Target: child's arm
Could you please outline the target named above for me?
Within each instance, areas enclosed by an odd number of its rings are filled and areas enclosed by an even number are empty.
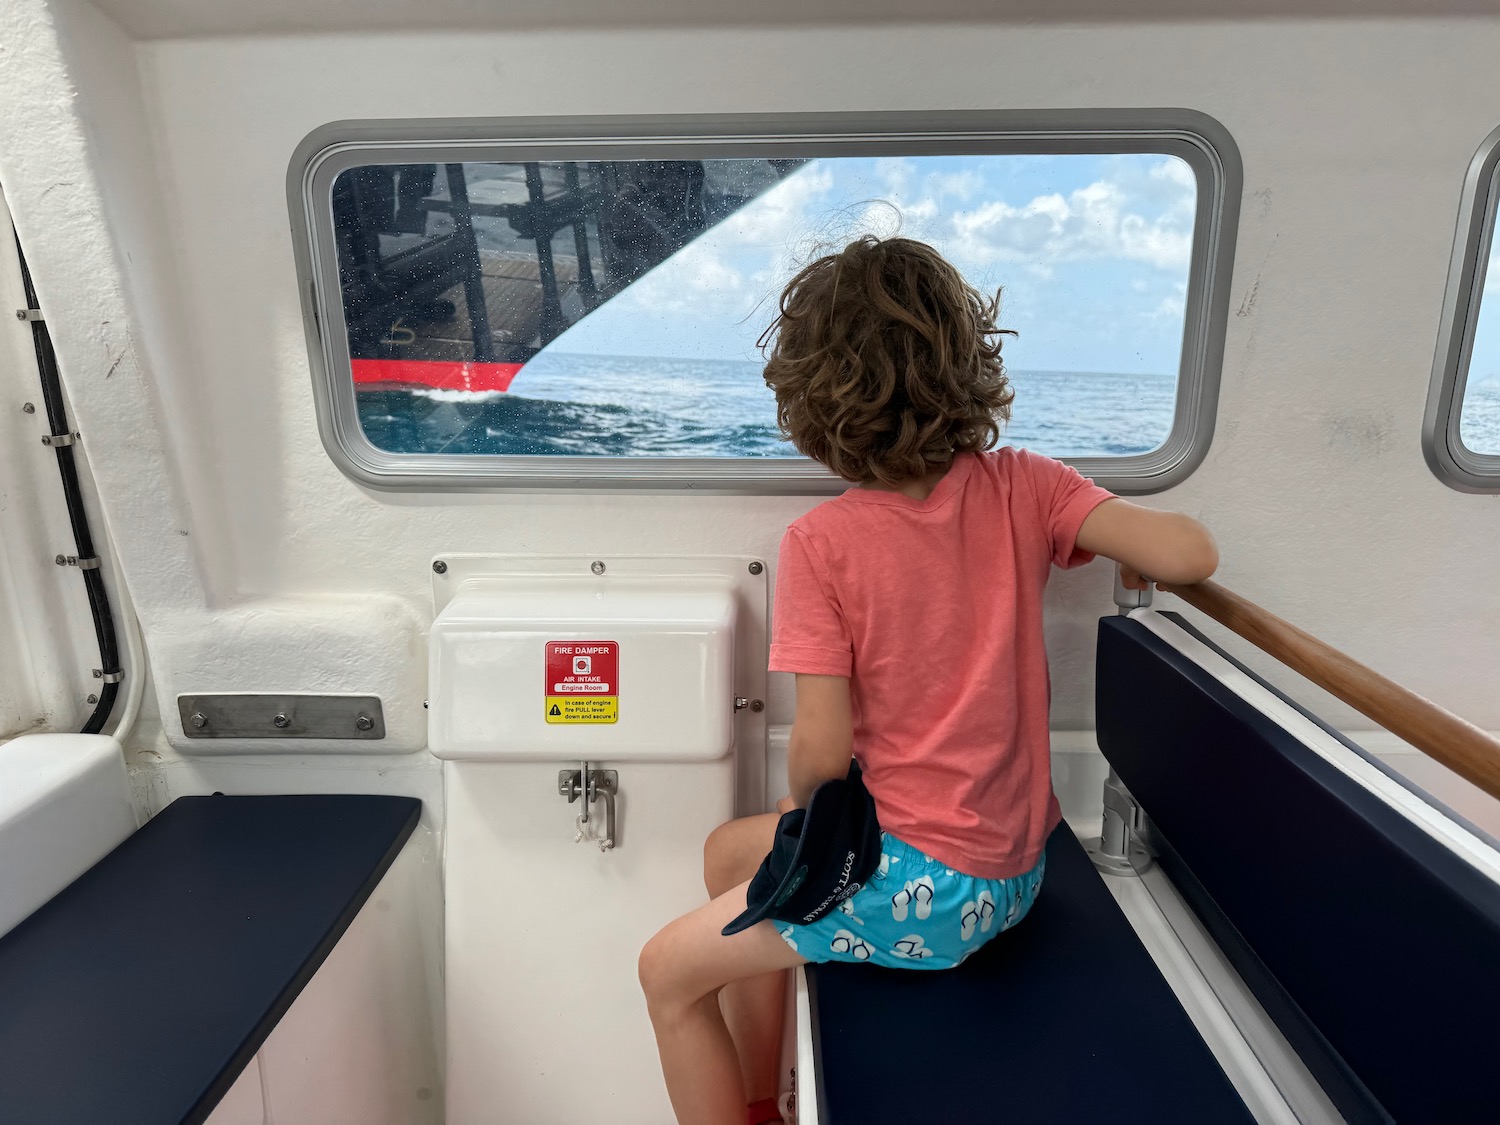
[[[814,789],[824,781],[844,778],[848,772],[852,755],[852,714],[848,678],[841,676],[798,674],[796,678],[796,709],[789,744],[788,768],[790,796],[779,811],[806,806]]]
[[[1218,567],[1218,550],[1210,533],[1198,522],[1183,514],[1152,510],[1115,498],[1098,505],[1083,521],[1076,538],[1076,547],[1118,561],[1126,587],[1142,589],[1149,580],[1181,585],[1196,583],[1209,578]]]

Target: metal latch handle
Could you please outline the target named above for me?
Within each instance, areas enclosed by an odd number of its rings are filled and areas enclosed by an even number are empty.
[[[578,770],[560,770],[558,776],[558,792],[571,803],[582,800],[577,820],[577,832],[575,842],[596,842],[602,852],[615,847],[616,823],[615,799],[618,793],[618,773],[613,770],[591,769],[585,761]],[[591,805],[596,800],[604,801],[604,832],[602,836],[595,833],[589,826]]]

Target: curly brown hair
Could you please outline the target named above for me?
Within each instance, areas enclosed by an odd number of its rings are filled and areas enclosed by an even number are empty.
[[[865,236],[803,268],[782,292],[778,316],[758,341],[767,356],[764,378],[776,395],[779,427],[799,450],[850,482],[897,486],[950,464],[956,453],[987,449],[997,442],[1014,397],[1001,358],[1002,337],[1016,333],[997,327],[1000,294],[986,299],[931,246],[909,239]]]

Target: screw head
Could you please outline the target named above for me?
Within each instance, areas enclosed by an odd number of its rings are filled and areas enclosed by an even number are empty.
[[[752,712],[759,713],[763,711],[765,707],[764,701],[760,699],[753,699],[750,703],[750,709]]]
[[[370,731],[373,727],[373,721],[368,715],[360,714],[355,721],[356,728],[361,731]]]
[[[97,704],[98,700],[97,695],[91,694],[86,697],[86,702],[89,704]]]
[[[290,725],[290,719],[284,713],[280,713],[273,717],[273,725],[280,729],[284,729]]]
[[[605,573],[606,569],[606,564],[602,561],[597,560],[591,563],[590,569],[594,575],[601,575]]]
[[[35,407],[33,403],[27,402],[23,404],[22,409],[23,413],[30,414],[35,414]]]
[[[59,566],[65,566],[67,563],[67,557],[62,554],[55,555],[55,564]]]
[[[15,309],[15,315],[18,320],[25,321],[27,318],[28,309]]]
[[[195,712],[190,716],[189,721],[190,725],[196,729],[201,729],[207,726],[208,721],[205,715],[200,712]]]
[[[448,569],[447,563],[443,560],[435,560],[432,564],[432,568],[434,572],[441,575],[446,573]]]
[[[762,573],[764,569],[764,567],[762,563],[758,561],[752,561],[748,567],[749,573],[753,575],[758,575]]]

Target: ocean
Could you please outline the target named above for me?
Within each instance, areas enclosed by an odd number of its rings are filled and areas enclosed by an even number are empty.
[[[362,425],[371,443],[386,451],[438,454],[783,457],[797,455],[776,431],[773,395],[764,383],[759,362],[588,355],[542,352],[523,368],[506,394],[429,391],[362,391],[358,395]],[[1175,406],[1175,375],[1011,370],[1016,397],[1003,441],[1058,457],[1125,455],[1150,451],[1166,440]],[[1500,453],[1500,380],[1470,387],[1463,419],[1465,444],[1478,451]]]
[[[1500,376],[1493,376],[1483,382],[1471,383],[1466,389],[1460,420],[1460,437],[1466,447],[1473,452],[1500,456]]]

